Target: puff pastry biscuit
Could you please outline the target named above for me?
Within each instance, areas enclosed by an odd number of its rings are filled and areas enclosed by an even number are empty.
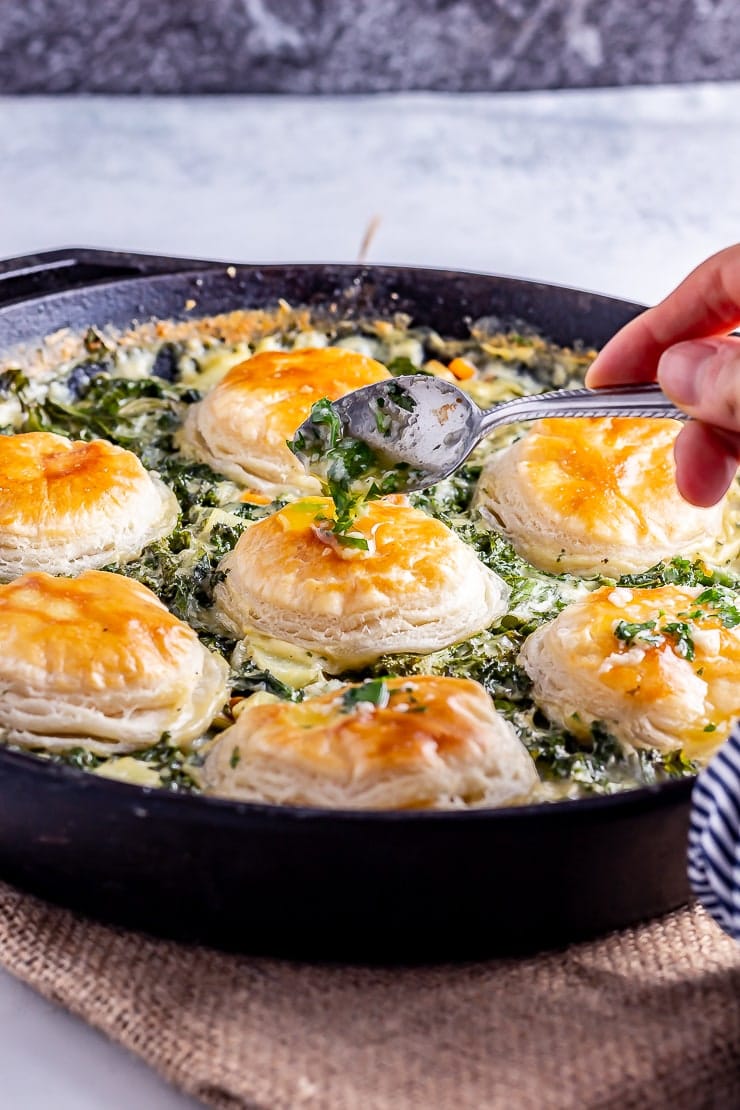
[[[127,561],[138,556],[146,545],[171,531],[177,521],[178,504],[174,495],[159,479],[149,474],[134,454],[100,439],[85,443],[42,431],[0,437],[0,579],[7,580],[34,569],[63,574]]]
[[[57,750],[81,746],[95,753],[129,752],[150,747],[167,731],[173,743],[185,745],[204,733],[226,698],[226,661],[206,651],[191,628],[173,616],[148,588],[120,574],[90,570],[73,579],[51,577],[44,573],[28,574],[0,587],[0,726],[8,743]]]
[[[367,356],[346,349],[327,347],[289,352],[269,351],[258,354],[234,367],[202,401],[190,407],[179,440],[180,447],[234,481],[271,497],[290,491],[309,493],[321,492],[317,478],[308,475],[286,444],[309,414],[313,404],[325,396],[334,401],[346,393],[391,377],[382,364]]]
[[[333,505],[329,499],[319,498],[295,502],[248,528],[221,564],[226,579],[216,587],[215,599],[229,630],[243,636],[252,629],[320,654],[330,674],[361,666],[388,652],[431,652],[459,641],[489,626],[504,610],[509,591],[503,581],[479,561],[473,550],[438,520],[405,504],[382,501],[371,502],[354,527],[368,542],[368,552],[337,546],[333,534],[326,529]]]
[[[652,589],[601,588],[567,607],[555,620],[535,631],[525,642],[519,659],[534,682],[534,698],[553,722],[577,734],[587,732],[592,722],[601,720],[618,739],[633,746],[668,751],[681,748],[692,758],[706,758],[728,734],[732,718],[740,715],[740,625],[733,626],[735,614],[706,600],[714,592],[685,587],[666,586]]]
[[[236,799],[282,804],[374,809],[447,808],[480,805],[502,806],[525,801],[538,780],[533,761],[510,725],[496,713],[489,696],[480,685],[467,679],[423,676],[377,680],[358,686],[345,686],[301,703],[246,704],[234,725],[218,737],[204,763],[202,779],[206,791]]]
[[[646,569],[660,560],[679,555],[708,555],[723,532],[723,503],[708,509],[691,506],[679,495],[674,478],[673,445],[681,425],[675,420],[642,418],[561,418],[540,420],[510,448],[491,458],[482,470],[475,503],[490,524],[506,533],[520,554],[542,570],[589,575],[603,573],[612,576]]]

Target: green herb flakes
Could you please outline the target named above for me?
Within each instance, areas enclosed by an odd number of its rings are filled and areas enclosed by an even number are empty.
[[[657,623],[655,619],[640,623],[632,623],[620,619],[615,625],[614,630],[615,637],[626,644],[630,645],[638,641],[645,644],[658,645],[663,642],[663,637],[660,633],[655,631]]]
[[[359,705],[368,703],[377,708],[384,708],[388,705],[390,698],[390,691],[385,681],[379,677],[367,681],[358,686],[354,686],[345,691],[342,697],[342,708],[344,712],[351,712]]]

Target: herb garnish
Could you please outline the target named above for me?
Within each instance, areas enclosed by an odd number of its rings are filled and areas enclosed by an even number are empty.
[[[657,646],[664,642],[666,637],[672,640],[676,654],[688,660],[693,660],[695,653],[695,647],[690,627],[685,621],[669,622],[662,626],[658,627],[657,620],[650,620],[639,623],[633,623],[621,620],[615,624],[613,631],[616,638],[629,645],[636,643]]]
[[[711,605],[716,611],[724,627],[729,629],[740,625],[740,608],[735,604],[738,597],[725,587],[717,585],[704,591],[697,599],[698,603]]]
[[[688,660],[693,660],[695,656],[695,646],[690,627],[685,621],[668,622],[662,627],[661,631],[674,640],[674,649],[677,655]]]
[[[343,434],[340,418],[326,397],[312,405],[310,414],[313,436],[299,432],[287,445],[295,453],[306,453],[310,464],[310,471],[319,478],[325,491],[334,503],[334,518],[330,530],[339,545],[367,551],[370,547],[364,536],[352,531],[365,503],[395,492],[402,485],[400,468],[395,470],[385,467],[382,458],[365,442]],[[376,420],[391,420],[380,408],[376,413]],[[406,402],[411,401],[400,388],[398,392]],[[377,426],[385,432],[385,424]]]
[[[358,686],[353,686],[346,690],[342,696],[342,712],[350,712],[360,704],[368,703],[378,708],[384,708],[388,705],[391,692],[383,678],[375,678],[367,681]]]
[[[669,584],[688,586],[709,586],[720,585],[730,587],[736,590],[740,587],[740,579],[731,573],[720,569],[709,570],[702,560],[693,561],[683,557],[676,557],[668,561],[659,563],[643,572],[621,575],[617,581],[618,587],[639,587],[654,588]]]
[[[653,620],[640,623],[621,620],[614,625],[614,634],[616,638],[627,644],[633,644],[635,640],[652,645],[658,645],[663,642],[663,638],[660,634],[655,632],[657,622]]]

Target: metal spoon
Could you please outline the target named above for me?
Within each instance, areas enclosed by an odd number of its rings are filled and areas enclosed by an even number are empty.
[[[480,440],[502,425],[550,417],[602,417],[631,415],[688,419],[687,415],[672,404],[656,384],[622,386],[592,390],[584,388],[561,390],[523,397],[483,410],[455,385],[430,375],[406,375],[356,390],[333,402],[331,407],[340,420],[342,438],[362,441],[371,447],[380,469],[401,469],[395,488],[404,492],[433,485],[453,473],[462,464]],[[326,447],[326,435],[310,417],[299,428],[294,441],[297,456],[306,466],[317,461],[317,452]]]

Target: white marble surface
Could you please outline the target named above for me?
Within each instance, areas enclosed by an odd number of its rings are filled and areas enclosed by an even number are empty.
[[[740,236],[740,84],[678,88],[465,96],[406,95],[359,98],[36,99],[0,100],[0,256],[57,245],[101,245],[243,260],[354,260],[368,221],[377,214],[381,222],[370,252],[370,260],[466,267],[565,282],[652,301],[702,257]]]
[[[487,96],[385,96],[374,99],[242,98],[149,100],[0,98],[0,257],[66,245],[103,246],[245,261],[354,260],[370,219],[380,217],[369,260],[481,269],[572,284],[648,302],[655,301],[706,255],[740,238],[740,84],[728,85]],[[65,1013],[0,972],[0,1042],[1,1104],[31,1110],[127,1110],[135,1106],[158,1110],[194,1107],[139,1063]]]
[[[143,1063],[55,1005],[38,996],[23,984],[0,971],[0,1075],[0,1105],[6,1110],[195,1110],[202,1105],[184,1096],[170,1086]]]

